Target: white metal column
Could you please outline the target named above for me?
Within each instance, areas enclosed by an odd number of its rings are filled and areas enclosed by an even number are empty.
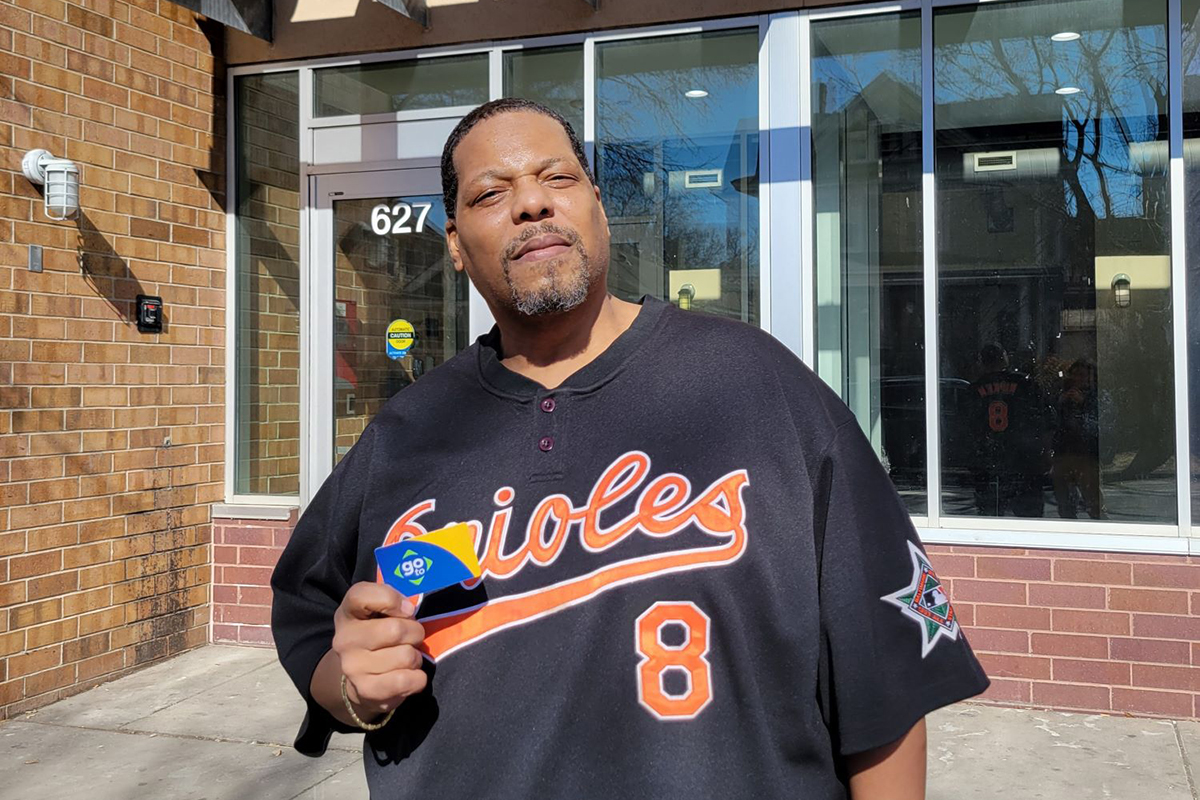
[[[934,60],[933,10],[931,0],[922,0],[922,146],[923,273],[925,366],[926,457],[927,468],[928,528],[938,528],[940,519],[941,484],[940,463],[940,379],[938,357],[939,350],[936,191],[935,169]]]
[[[770,211],[771,222],[763,248],[764,260],[770,260],[770,282],[769,295],[764,286],[764,301],[770,304],[770,332],[780,341],[811,365],[811,254],[804,248],[811,239],[804,231],[812,226],[804,208],[802,193],[809,162],[804,104],[808,91],[804,78],[806,71],[804,55],[808,26],[806,16],[794,12],[769,15],[765,40],[767,54],[769,126],[766,136],[768,157],[761,168],[766,184],[761,194]]]
[[[1171,257],[1172,313],[1174,350],[1176,457],[1178,518],[1181,535],[1190,536],[1192,523],[1189,384],[1187,282],[1187,217],[1186,166],[1184,160],[1183,114],[1183,53],[1181,0],[1168,0],[1168,40],[1171,224]]]

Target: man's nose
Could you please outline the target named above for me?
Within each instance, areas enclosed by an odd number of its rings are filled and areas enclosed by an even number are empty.
[[[512,213],[514,222],[524,222],[537,221],[552,217],[554,213],[553,199],[551,194],[537,178],[527,177],[516,182],[515,187]]]

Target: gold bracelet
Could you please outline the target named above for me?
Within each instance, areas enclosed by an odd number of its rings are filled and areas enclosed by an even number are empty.
[[[341,695],[345,706],[354,724],[366,731],[375,731],[385,727],[392,718],[396,710],[394,707],[379,723],[368,723],[361,720],[354,709],[347,692],[347,677],[343,674],[340,681]]]

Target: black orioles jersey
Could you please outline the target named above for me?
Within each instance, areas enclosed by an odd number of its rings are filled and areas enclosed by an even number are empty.
[[[688,312],[647,297],[633,325],[601,355],[552,391],[504,368],[496,330],[391,399],[303,513],[274,574],[274,632],[281,660],[309,704],[297,749],[319,755],[337,723],[308,696],[311,673],[332,642],[334,611],[352,582],[376,579],[374,547],[463,521],[474,531],[484,577],[422,597],[416,617],[425,625],[427,690],[404,701],[387,727],[366,736],[365,764],[372,797],[607,798],[846,797],[841,757],[894,741],[930,710],[983,691],[987,684],[900,501],[848,408],[783,346],[753,327]]]
[[[1031,378],[1014,370],[987,372],[970,385],[973,404],[971,422],[978,450],[975,462],[989,472],[1036,474],[1043,470],[1041,462],[1053,423],[1051,410]]]

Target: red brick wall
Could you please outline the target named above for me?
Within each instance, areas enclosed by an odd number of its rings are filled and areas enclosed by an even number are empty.
[[[294,511],[290,520],[231,520],[215,519],[213,525],[213,573],[212,642],[268,646],[273,643],[270,630],[271,597],[269,584],[271,572],[290,536],[297,517]]]
[[[223,91],[220,57],[194,15],[165,0],[0,0],[0,720],[203,643],[207,637],[210,549],[209,504],[222,495],[224,338]],[[75,160],[81,167],[81,216],[75,221],[50,222],[42,210],[41,192],[20,173],[21,157],[35,147]],[[141,334],[132,322],[134,296],[139,293],[163,296],[166,324],[163,334]],[[44,246],[44,272],[27,269],[29,244]]]
[[[985,701],[1061,709],[1189,718],[1200,717],[1200,558],[934,545],[927,548],[940,578],[947,585],[966,634],[993,681]],[[214,641],[269,645],[270,571],[290,534],[291,522],[225,522],[214,522]]]
[[[1112,554],[1072,551],[930,546],[930,557],[940,577],[949,585],[951,597],[971,643],[993,681],[987,700],[1065,709],[1185,717],[1200,717],[1200,559],[1183,556]]]

